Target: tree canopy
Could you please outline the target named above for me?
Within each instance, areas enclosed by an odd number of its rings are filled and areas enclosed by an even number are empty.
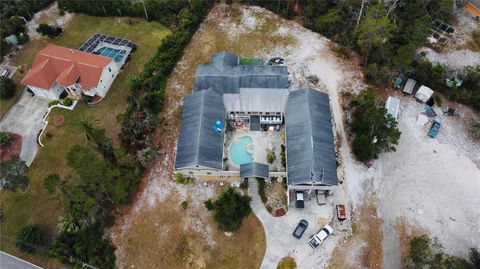
[[[374,89],[369,89],[363,91],[351,101],[351,105],[354,109],[352,125],[352,131],[355,135],[353,143],[353,151],[359,161],[365,162],[373,159],[377,159],[380,153],[385,152],[395,151],[395,145],[397,145],[401,134],[397,127],[397,123],[395,119],[386,113],[386,109],[378,106],[378,102],[379,98]]]
[[[35,225],[29,225],[20,229],[17,234],[16,237],[15,245],[21,250],[28,253],[34,253],[38,247],[42,246],[44,238],[43,232],[39,226]]]
[[[247,195],[242,195],[236,191],[232,188],[228,188],[216,201],[207,200],[205,204],[208,210],[215,210],[215,219],[218,226],[221,230],[230,232],[234,232],[238,230],[241,226],[243,219],[248,216],[251,212],[250,204],[251,198]]]
[[[0,77],[0,98],[3,99],[8,99],[14,96],[16,88],[16,86],[12,79],[5,77],[1,76],[3,77]]]
[[[28,187],[29,181],[28,177],[24,175],[28,168],[25,162],[16,156],[11,159],[2,163],[0,166],[0,182],[2,182],[4,188],[12,191],[16,191],[18,189],[24,190]]]

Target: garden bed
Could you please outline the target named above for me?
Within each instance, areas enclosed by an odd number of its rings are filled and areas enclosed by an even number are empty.
[[[17,134],[12,133],[8,133],[12,136],[12,141],[7,144],[1,147],[0,159],[1,161],[2,162],[10,160],[13,156],[19,156],[21,151],[22,145],[22,136]]]

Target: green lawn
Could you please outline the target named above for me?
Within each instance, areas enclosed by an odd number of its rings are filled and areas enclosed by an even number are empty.
[[[27,174],[30,179],[30,187],[26,193],[14,193],[2,191],[0,199],[1,208],[6,216],[6,220],[1,225],[1,249],[20,256],[49,268],[54,268],[53,261],[39,255],[26,255],[20,252],[13,246],[11,238],[14,238],[18,229],[28,224],[34,223],[39,225],[47,231],[50,239],[57,232],[56,227],[57,221],[62,208],[58,201],[49,197],[43,188],[43,178],[47,175],[55,172],[65,176],[71,173],[65,161],[66,153],[72,145],[84,143],[84,137],[77,127],[78,122],[85,117],[91,117],[98,120],[97,126],[107,129],[107,134],[118,144],[116,140],[120,127],[116,121],[116,116],[125,110],[127,96],[129,92],[128,87],[128,79],[131,74],[139,73],[144,65],[152,56],[159,46],[161,41],[170,31],[159,23],[146,21],[139,19],[93,17],[84,15],[76,15],[68,25],[60,38],[53,40],[43,39],[29,42],[14,60],[14,64],[18,65],[25,64],[29,70],[36,52],[42,48],[48,43],[52,43],[72,48],[79,48],[93,33],[102,33],[116,36],[132,40],[138,47],[127,67],[115,80],[105,100],[93,107],[88,107],[80,102],[73,111],[58,109],[51,112],[49,121],[52,122],[55,115],[61,114],[65,116],[65,123],[58,127],[52,124],[48,126],[46,132],[53,134],[51,138],[42,138],[46,148],[39,148],[36,158]],[[15,81],[19,82],[23,76],[18,73],[14,76]]]

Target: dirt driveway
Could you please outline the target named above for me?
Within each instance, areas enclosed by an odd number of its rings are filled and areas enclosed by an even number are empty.
[[[36,96],[32,97],[29,93],[24,92],[16,104],[9,110],[0,123],[0,129],[6,131],[18,134],[22,136],[22,147],[20,155],[20,158],[30,165],[33,161],[37,151],[37,135],[44,125],[42,119],[48,110],[48,104],[50,100],[42,98]]]

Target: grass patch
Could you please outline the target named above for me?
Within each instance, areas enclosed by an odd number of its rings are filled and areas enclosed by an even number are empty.
[[[277,269],[293,269],[297,268],[297,266],[296,262],[294,258],[290,257],[286,256],[288,257],[284,257],[279,263],[277,267]]]
[[[105,18],[77,14],[67,26],[64,33],[57,39],[49,39],[43,38],[29,42],[13,61],[15,65],[26,65],[25,70],[29,69],[36,53],[48,43],[60,45],[72,48],[79,48],[93,33],[102,33],[132,40],[138,47],[127,67],[118,76],[112,85],[106,99],[94,107],[87,107],[84,103],[79,103],[73,112],[62,109],[54,109],[48,119],[51,123],[56,115],[62,114],[65,118],[65,123],[61,126],[48,125],[46,132],[53,134],[50,139],[44,140],[45,148],[39,148],[36,158],[27,174],[30,179],[30,189],[25,193],[19,193],[3,192],[0,199],[1,208],[7,216],[1,227],[2,240],[4,235],[16,234],[18,229],[28,224],[37,224],[45,230],[49,239],[57,232],[56,224],[62,208],[58,201],[49,197],[43,187],[43,180],[46,175],[56,173],[63,177],[73,173],[66,163],[66,154],[72,145],[84,143],[84,138],[77,126],[80,120],[86,117],[98,119],[97,126],[106,129],[106,135],[114,140],[114,144],[118,146],[117,134],[121,128],[116,121],[116,116],[125,110],[126,98],[129,93],[128,80],[131,74],[139,73],[147,60],[151,57],[158,47],[162,39],[171,32],[157,22],[147,22],[141,19],[131,18],[132,24],[128,24],[127,18],[111,17]],[[3,240],[0,248],[11,253],[17,254],[12,242]],[[18,84],[24,74],[17,72],[13,78]],[[54,268],[44,260],[36,262],[47,268]],[[33,257],[29,256],[27,260],[36,261]]]

